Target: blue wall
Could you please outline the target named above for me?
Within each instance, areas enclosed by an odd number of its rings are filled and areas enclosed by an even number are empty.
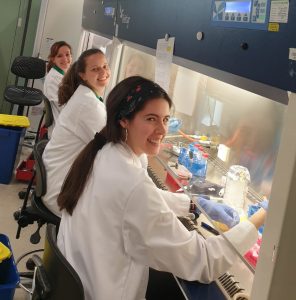
[[[288,23],[279,25],[279,32],[273,32],[255,29],[223,27],[215,26],[212,21],[212,1],[182,0],[136,0],[107,0],[103,1],[91,0],[85,0],[83,25],[85,29],[110,37],[116,34],[118,38],[137,43],[152,48],[156,47],[157,39],[164,37],[166,33],[175,37],[175,48],[174,55],[194,61],[221,70],[285,90],[296,92],[296,62],[289,59],[289,48],[296,48],[296,0],[291,0],[289,14]],[[203,32],[204,38],[198,42],[195,34],[199,31]],[[116,16],[108,15],[108,7],[112,7],[116,12]],[[242,44],[247,45],[247,49],[242,49]],[[115,23],[119,25],[115,30]]]

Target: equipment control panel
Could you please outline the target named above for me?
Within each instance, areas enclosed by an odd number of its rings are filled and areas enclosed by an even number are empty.
[[[222,1],[218,0],[213,0],[212,11],[212,19],[213,25],[217,26],[228,27],[238,27],[245,28],[266,30],[267,28],[269,18],[270,0],[226,0]]]

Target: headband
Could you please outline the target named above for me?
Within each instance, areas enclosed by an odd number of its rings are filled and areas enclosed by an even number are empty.
[[[123,98],[122,102],[117,118],[119,120],[126,117],[134,111],[138,105],[149,98],[153,98],[153,96],[158,97],[162,94],[167,97],[167,95],[165,91],[157,84],[153,82],[145,82],[141,84],[139,84],[134,88],[130,90],[130,91],[125,98]]]

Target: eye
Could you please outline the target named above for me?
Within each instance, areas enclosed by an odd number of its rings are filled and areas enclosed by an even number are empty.
[[[170,117],[165,117],[163,121],[164,124],[167,124],[169,121]]]
[[[148,117],[147,120],[150,121],[156,121],[156,118],[154,117]]]

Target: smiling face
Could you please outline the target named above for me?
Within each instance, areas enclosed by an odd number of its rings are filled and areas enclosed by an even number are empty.
[[[110,78],[110,71],[105,55],[101,53],[97,53],[89,56],[85,58],[85,63],[86,67],[84,72],[79,73],[80,76],[93,90],[95,92],[99,95],[102,95],[105,87],[106,87],[109,82]]]
[[[138,156],[144,153],[148,155],[154,155],[158,154],[160,147],[161,142],[165,136],[167,132],[168,122],[170,115],[170,108],[168,103],[166,99],[161,98],[157,98],[147,102],[143,109],[137,113],[136,113],[135,117],[131,120],[124,119],[120,121],[121,126],[127,129],[128,135],[126,143],[133,151]]]
[[[67,46],[63,46],[59,48],[59,49],[56,56],[53,59],[53,63],[58,67],[61,69],[66,72],[70,66],[72,62],[72,56],[70,48]]]

